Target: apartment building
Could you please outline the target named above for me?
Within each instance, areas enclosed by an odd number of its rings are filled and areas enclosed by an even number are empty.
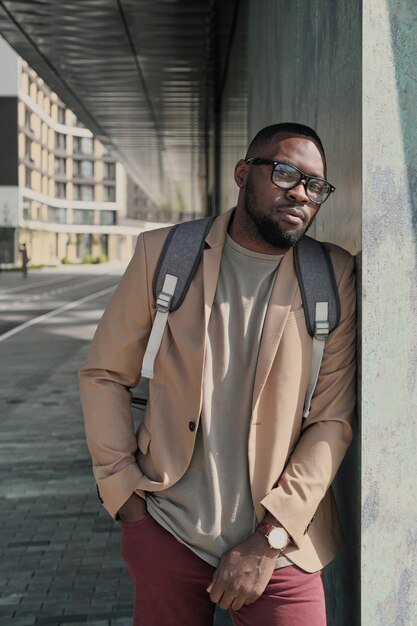
[[[0,143],[0,264],[18,263],[20,245],[26,243],[32,264],[55,264],[61,262],[75,262],[119,259],[128,260],[132,255],[138,232],[153,226],[139,222],[128,224],[126,219],[128,178],[123,166],[115,160],[102,144],[77,118],[26,62],[15,53],[4,40],[0,39],[0,131],[2,139]],[[144,206],[151,207],[151,201],[142,194]]]

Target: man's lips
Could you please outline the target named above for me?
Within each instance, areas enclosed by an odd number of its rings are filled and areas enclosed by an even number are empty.
[[[297,208],[289,207],[282,207],[278,209],[278,211],[288,222],[299,224],[301,221],[302,223],[306,220],[306,216],[302,210]]]

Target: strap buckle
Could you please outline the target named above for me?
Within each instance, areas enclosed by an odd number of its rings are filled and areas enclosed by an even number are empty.
[[[173,294],[170,294],[165,292],[161,292],[157,297],[156,306],[157,311],[161,311],[159,312],[165,313],[169,312],[171,302],[173,298]]]
[[[329,334],[330,330],[330,326],[328,317],[328,302],[324,301],[325,302],[316,302],[315,311],[314,338],[320,341],[325,341]]]

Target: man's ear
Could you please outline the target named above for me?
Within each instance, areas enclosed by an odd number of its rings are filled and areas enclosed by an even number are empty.
[[[240,189],[245,186],[246,180],[248,173],[249,168],[247,164],[244,159],[240,159],[235,167],[234,176],[235,181],[237,185]]]

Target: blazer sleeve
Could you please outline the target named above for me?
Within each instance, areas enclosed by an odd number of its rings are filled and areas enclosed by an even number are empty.
[[[87,443],[93,462],[93,469],[100,499],[111,515],[115,517],[122,504],[135,492],[144,497],[137,485],[142,475],[135,459],[137,444],[131,410],[131,395],[129,388],[136,386],[140,375],[140,368],[152,322],[147,274],[147,262],[143,236],[139,235],[135,253],[98,326],[89,351],[87,362],[79,372],[81,399],[83,409]]]
[[[301,435],[277,484],[260,502],[286,529],[298,547],[320,503],[331,484],[342,461],[352,437],[352,422],[354,413],[356,396],[355,391],[356,301],[353,257],[344,253],[343,257],[344,263],[338,284],[341,307],[340,323],[327,339],[317,385],[313,396],[310,415],[303,423]],[[338,252],[337,248],[332,252]]]

